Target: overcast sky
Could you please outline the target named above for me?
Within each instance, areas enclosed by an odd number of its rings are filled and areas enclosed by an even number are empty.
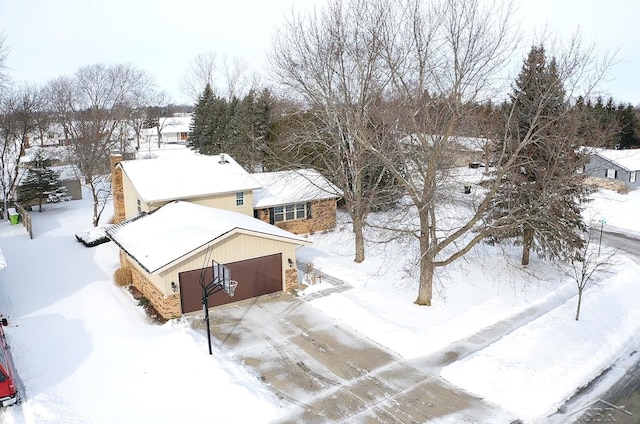
[[[10,52],[7,63],[14,80],[43,83],[57,76],[71,74],[81,66],[96,63],[131,63],[151,74],[159,86],[170,94],[175,101],[187,101],[180,91],[179,82],[188,64],[197,54],[212,51],[220,55],[243,57],[258,71],[264,71],[265,51],[269,48],[274,28],[295,8],[309,9],[313,0],[82,0],[0,0],[0,31],[4,32]],[[611,69],[609,81],[601,86],[605,95],[612,95],[616,101],[640,104],[640,0],[513,0],[517,9],[515,17],[522,32],[524,55],[537,35],[546,30],[565,37],[580,29],[586,42],[596,42],[600,51],[617,51],[618,63]]]

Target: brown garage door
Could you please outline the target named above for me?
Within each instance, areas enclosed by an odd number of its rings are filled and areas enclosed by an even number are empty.
[[[282,282],[281,253],[242,261],[224,264],[230,269],[231,279],[238,282],[233,299],[222,291],[212,294],[208,300],[210,307],[217,306],[275,292],[282,290]],[[180,273],[179,278],[181,298],[182,313],[188,313],[202,309],[202,289],[200,283],[202,271],[199,269]],[[212,281],[212,269],[207,267],[204,278],[205,284]]]

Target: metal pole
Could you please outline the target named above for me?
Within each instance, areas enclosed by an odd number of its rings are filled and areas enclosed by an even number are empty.
[[[600,255],[601,243],[602,239],[603,229],[604,221],[602,220],[599,222],[601,223],[601,227],[599,240],[598,253],[598,258]]]
[[[208,297],[206,292],[207,291],[203,289],[203,293],[204,295],[203,299],[203,303],[205,310],[205,317],[207,332],[209,354],[212,355],[212,347],[211,338],[210,323],[209,314],[208,301]]]

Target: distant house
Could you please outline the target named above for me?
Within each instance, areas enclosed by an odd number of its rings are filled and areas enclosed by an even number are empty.
[[[487,146],[487,139],[474,137],[452,136],[446,140],[446,150],[440,155],[439,166],[444,168],[453,167],[479,166],[481,163],[490,162],[490,158],[485,157],[488,151]],[[440,140],[441,136],[431,135],[425,135],[421,136],[415,134],[404,137],[400,142],[404,144],[408,149],[422,149],[422,143],[427,143],[430,147]]]
[[[640,149],[619,150],[599,149],[591,153],[589,161],[582,171],[587,175],[597,179],[619,183],[629,189],[636,189],[640,184],[637,177],[640,177]]]
[[[63,146],[68,144],[68,137],[65,136],[64,130],[60,124],[56,123],[50,123],[45,131],[35,131],[31,133],[26,141],[27,141],[25,148],[27,149],[31,147],[50,147]]]
[[[297,285],[297,276],[295,248],[309,243],[298,234],[329,229],[335,227],[336,203],[339,194],[324,177],[313,171],[255,174],[249,174],[229,155],[205,156],[192,154],[182,158],[164,158],[123,161],[120,155],[112,156],[112,186],[116,226],[107,235],[122,248],[121,264],[132,269],[133,283],[151,302],[164,317],[169,318],[201,309],[197,282],[204,266],[211,265],[204,257],[206,249],[212,250],[209,258],[229,267],[239,284],[234,301],[293,288]],[[210,300],[211,306],[231,300],[220,294]],[[150,262],[152,257],[157,257],[159,262]]]
[[[173,143],[186,142],[190,131],[191,122],[193,118],[189,113],[185,116],[163,117],[159,117],[157,126],[143,130],[143,138],[148,142],[153,144],[159,141],[165,143]]]

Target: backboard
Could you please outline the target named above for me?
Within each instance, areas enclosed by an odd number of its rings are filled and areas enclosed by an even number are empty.
[[[230,269],[227,267],[214,261],[212,261],[213,278],[215,283],[221,287],[229,296],[233,296],[235,288],[236,282],[235,285],[232,283]]]

